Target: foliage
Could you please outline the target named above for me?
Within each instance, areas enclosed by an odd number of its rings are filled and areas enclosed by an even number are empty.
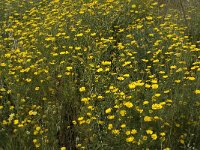
[[[188,28],[180,19],[182,14],[176,10],[166,11],[166,4],[160,4],[152,0],[72,0],[8,0],[2,0],[2,11],[3,15],[0,21],[2,26],[0,33],[0,136],[0,148],[7,150],[18,149],[36,149],[49,150],[60,149],[64,150],[87,149],[114,150],[123,149],[160,149],[164,150],[177,149],[199,149],[200,131],[200,84],[200,51],[197,40],[198,30],[192,38],[188,34]]]

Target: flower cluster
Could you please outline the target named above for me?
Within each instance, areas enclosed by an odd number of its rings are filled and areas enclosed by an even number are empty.
[[[47,1],[43,0],[5,0],[5,19],[1,22],[2,26],[0,40],[0,136],[4,137],[6,145],[0,142],[0,146],[4,149],[59,149],[63,150],[70,149],[119,149],[161,149],[165,150],[187,148],[200,146],[196,139],[200,138],[199,130],[200,122],[200,101],[200,50],[197,46],[200,42],[192,43],[185,32],[187,28],[174,21],[180,17],[178,12],[165,13],[165,5],[151,0],[146,1],[128,0],[92,0],[88,1],[56,0]]]

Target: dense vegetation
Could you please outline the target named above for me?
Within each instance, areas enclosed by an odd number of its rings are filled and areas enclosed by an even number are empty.
[[[163,150],[200,149],[200,40],[200,3],[196,0],[191,1],[182,0],[178,1],[146,0],[0,0],[0,107],[0,149],[7,150],[30,150],[34,149],[49,150],[74,150],[78,149],[95,150],[143,150]]]

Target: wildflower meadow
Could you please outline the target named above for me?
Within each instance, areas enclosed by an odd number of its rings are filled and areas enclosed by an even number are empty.
[[[199,0],[0,0],[0,150],[200,150],[200,4]]]

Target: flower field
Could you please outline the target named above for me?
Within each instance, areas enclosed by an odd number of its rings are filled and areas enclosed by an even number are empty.
[[[183,0],[178,1],[148,0],[0,0],[0,150],[104,150],[200,150],[200,144],[200,27],[200,3],[194,0],[189,1]]]

